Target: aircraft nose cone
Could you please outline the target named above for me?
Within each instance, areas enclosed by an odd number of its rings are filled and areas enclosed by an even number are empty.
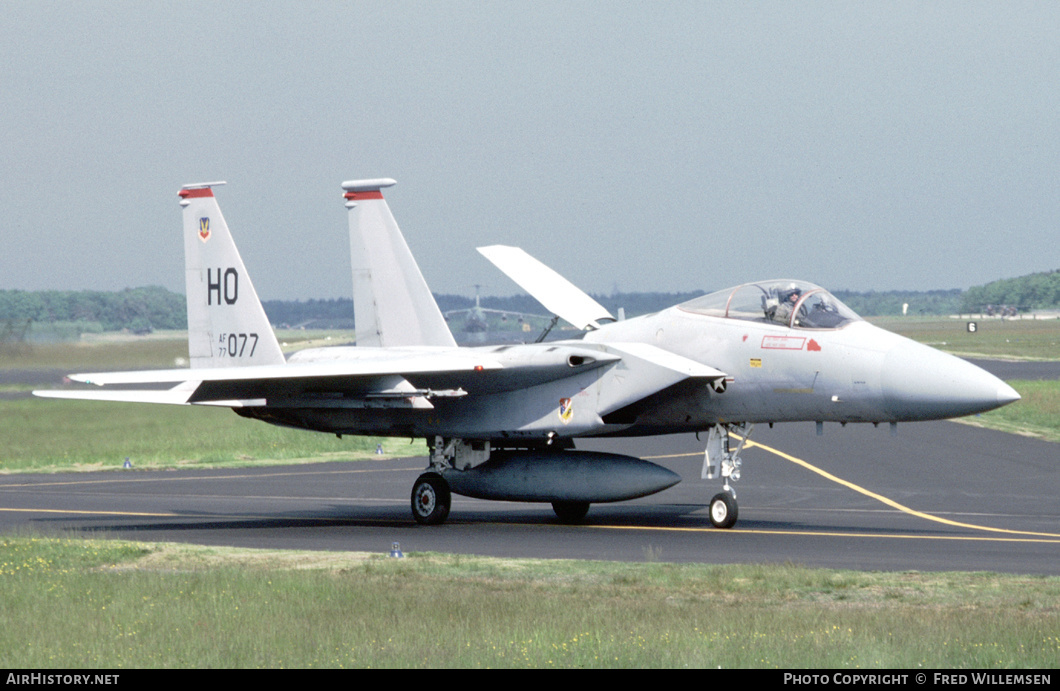
[[[908,341],[895,346],[885,357],[882,374],[883,392],[890,412],[899,420],[939,419],[963,416],[988,411],[1018,400],[1020,396],[1012,387],[988,372],[962,359],[912,341]]]
[[[997,393],[998,408],[1021,399],[1021,397],[1016,390],[1006,383],[1002,381]]]

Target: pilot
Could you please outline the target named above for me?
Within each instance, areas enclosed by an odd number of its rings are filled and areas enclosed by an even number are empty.
[[[801,296],[801,290],[796,286],[792,284],[786,292],[782,292],[781,296],[782,298],[773,315],[774,320],[785,325],[789,324],[792,313]]]

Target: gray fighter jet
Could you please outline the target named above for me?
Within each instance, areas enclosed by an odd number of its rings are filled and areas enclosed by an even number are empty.
[[[676,484],[681,477],[664,468],[632,456],[574,450],[575,438],[706,432],[703,478],[721,478],[724,487],[710,501],[709,520],[721,529],[733,526],[738,514],[732,482],[740,478],[740,451],[754,424],[792,421],[885,423],[950,418],[994,409],[1020,398],[1009,385],[971,364],[866,323],[825,289],[802,281],[778,280],[749,283],[701,297],[654,314],[618,321],[588,295],[518,248],[495,245],[479,251],[555,314],[585,332],[576,340],[458,348],[381,193],[393,179],[352,180],[342,184],[349,213],[357,345],[303,350],[284,358],[214,196],[215,183],[187,185],[179,192],[185,240],[190,369],[71,375],[71,379],[112,389],[36,391],[37,396],[230,407],[241,416],[275,424],[341,435],[374,435],[425,438],[429,452],[428,469],[413,483],[412,516],[422,524],[442,524],[449,514],[451,493],[481,498],[550,503],[562,521],[583,520],[591,503],[620,501],[648,495]],[[168,389],[126,387],[172,385]]]

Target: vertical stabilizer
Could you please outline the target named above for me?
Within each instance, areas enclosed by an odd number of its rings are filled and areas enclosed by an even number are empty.
[[[381,347],[408,346],[456,346],[455,341],[416,263],[380,190],[396,183],[393,179],[349,180],[343,183],[349,216],[354,305],[357,345]]]
[[[183,210],[183,225],[186,265],[186,286],[189,338],[189,355],[192,368],[283,364],[285,359],[246,270],[212,191],[212,187],[225,183],[215,182],[184,186],[179,193]]]

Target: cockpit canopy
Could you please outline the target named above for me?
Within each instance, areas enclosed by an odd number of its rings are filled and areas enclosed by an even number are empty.
[[[706,315],[779,324],[796,328],[819,329],[836,329],[861,318],[824,288],[803,281],[778,280],[745,284],[700,297],[679,305],[683,310]]]

